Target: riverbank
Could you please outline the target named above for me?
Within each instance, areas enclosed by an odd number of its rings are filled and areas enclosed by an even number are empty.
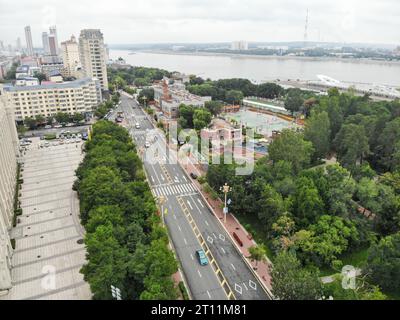
[[[267,59],[272,60],[276,59],[281,60],[291,60],[310,61],[325,62],[323,61],[332,62],[340,62],[357,63],[374,64],[393,65],[400,66],[400,61],[380,60],[369,59],[365,58],[361,59],[352,58],[318,57],[294,56],[261,55],[252,54],[232,53],[208,52],[198,51],[194,52],[190,51],[157,50],[125,50],[131,53],[142,52],[152,54],[182,55],[195,56],[206,56],[210,57],[215,56],[235,58],[244,58],[263,59],[261,60]]]

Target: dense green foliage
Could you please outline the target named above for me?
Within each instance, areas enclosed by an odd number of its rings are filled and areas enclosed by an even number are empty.
[[[307,270],[302,267],[300,262],[292,252],[282,252],[276,257],[271,273],[271,281],[274,296],[282,300],[314,300],[322,298],[322,286],[319,280],[317,270]]]
[[[190,105],[181,104],[179,107],[179,115],[178,122],[181,128],[186,129],[193,129],[200,130],[208,126],[211,122],[212,116],[211,112],[207,109],[195,107]]]
[[[177,293],[171,275],[177,271],[177,264],[172,253],[168,248],[168,239],[165,229],[161,227],[159,217],[155,215],[156,206],[143,172],[142,164],[136,153],[135,147],[128,134],[127,130],[107,121],[99,121],[93,127],[92,139],[85,144],[86,155],[76,172],[78,179],[75,184],[80,200],[80,214],[82,222],[86,230],[85,242],[87,250],[87,262],[81,270],[85,279],[90,285],[94,299],[112,299],[110,286],[113,285],[121,289],[123,299],[176,299]]]
[[[351,94],[341,94],[336,90],[331,90],[327,96],[319,97],[316,101],[310,102],[304,131],[283,130],[279,136],[273,140],[268,149],[268,156],[257,161],[253,173],[247,176],[235,175],[236,164],[210,164],[207,176],[207,183],[214,191],[226,182],[232,187],[230,211],[245,216],[254,216],[247,221],[256,221],[258,230],[263,230],[263,243],[268,245],[275,255],[288,251],[294,252],[303,267],[316,267],[340,271],[343,256],[371,246],[368,272],[372,273],[368,289],[354,294],[357,298],[374,299],[385,298],[378,290],[395,291],[399,288],[394,271],[400,251],[395,234],[400,231],[400,170],[399,166],[400,152],[400,101],[372,101],[367,97],[357,97]],[[326,164],[322,162],[330,154],[336,154],[338,163]],[[343,294],[332,287],[339,297]],[[393,284],[389,282],[394,277]]]
[[[130,67],[125,69],[117,69],[109,68],[108,71],[109,86],[111,90],[119,89],[123,89],[129,85],[134,85],[138,87],[142,87],[149,86],[156,80],[161,80],[165,76],[170,77],[170,72],[160,69],[155,68],[139,67]]]

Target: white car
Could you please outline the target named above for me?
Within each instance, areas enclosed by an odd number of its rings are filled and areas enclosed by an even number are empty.
[[[53,127],[51,125],[47,125],[43,128],[47,129],[51,129]]]
[[[150,147],[150,144],[147,140],[145,143],[145,147],[148,148]]]
[[[62,125],[58,124],[53,126],[55,127],[53,128],[62,128]]]

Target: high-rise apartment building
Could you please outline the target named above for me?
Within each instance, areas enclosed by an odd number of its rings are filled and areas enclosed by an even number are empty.
[[[70,40],[65,41],[61,43],[61,47],[62,55],[64,66],[64,75],[68,77],[74,77],[78,78],[79,76],[78,69],[80,66],[79,48],[75,36],[72,35]]]
[[[57,56],[58,54],[58,49],[55,35],[53,34],[51,34],[49,35],[48,36],[49,54],[52,56]]]
[[[33,46],[31,31],[31,30],[30,26],[26,26],[25,29],[25,34],[27,49],[27,53],[29,56],[33,56],[34,55]]]
[[[42,41],[44,54],[46,55],[50,54],[49,45],[48,34],[47,32],[43,32],[42,35]]]
[[[17,154],[18,150],[17,146],[18,140],[12,108],[10,108],[1,85],[0,88],[0,175],[0,291],[10,289],[12,285],[11,279],[11,261],[13,250],[11,245],[8,231],[12,228],[12,223],[14,212],[14,199],[16,184],[17,160]]]
[[[79,41],[80,60],[84,74],[89,77],[93,77],[97,78],[100,82],[102,90],[107,91],[108,87],[107,73],[104,42],[103,35],[99,29],[86,29],[81,31]]]
[[[56,26],[53,26],[49,28],[49,42],[50,40],[50,36],[53,36],[54,38],[54,42],[56,50],[56,54],[53,55],[58,55],[59,51],[59,46],[57,32]]]

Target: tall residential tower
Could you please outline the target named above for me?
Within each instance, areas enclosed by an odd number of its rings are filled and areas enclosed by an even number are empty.
[[[31,31],[31,30],[30,26],[26,26],[25,29],[25,34],[27,49],[27,53],[29,56],[33,56],[34,55],[33,46]]]
[[[80,61],[82,65],[82,69],[86,76],[91,77],[95,77],[100,81],[101,87],[103,91],[107,91],[108,89],[107,70],[106,66],[105,49],[103,35],[99,29],[85,29],[81,31],[79,41],[79,45]]]

